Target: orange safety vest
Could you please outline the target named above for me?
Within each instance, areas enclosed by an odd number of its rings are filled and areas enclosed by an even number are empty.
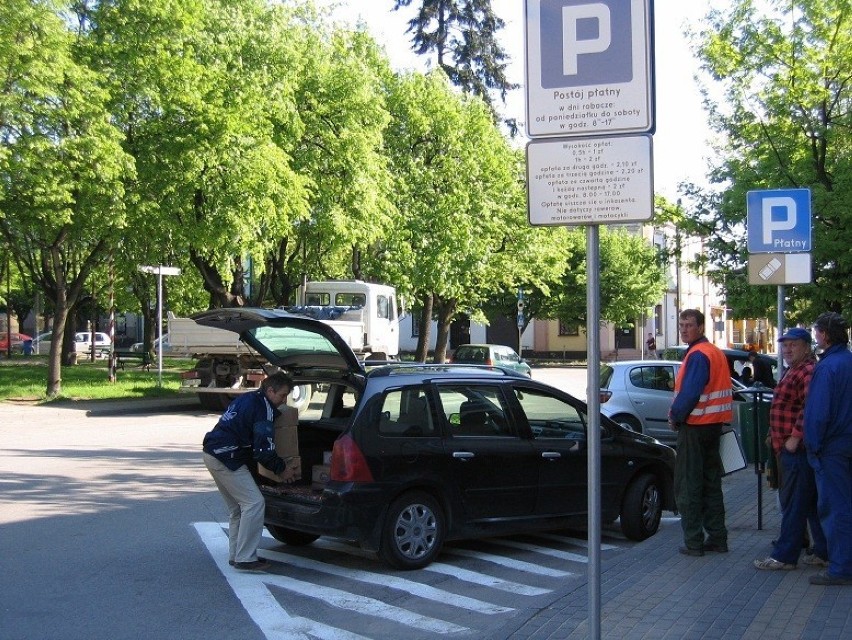
[[[694,352],[701,352],[708,358],[710,366],[710,379],[699,397],[699,401],[686,419],[686,424],[699,425],[721,423],[730,423],[732,419],[732,386],[727,359],[720,349],[705,340],[691,347],[678,371],[675,383],[675,397],[680,390],[689,359]]]

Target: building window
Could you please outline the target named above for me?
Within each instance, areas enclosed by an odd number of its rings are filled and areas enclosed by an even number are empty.
[[[579,336],[579,325],[566,323],[561,320],[559,322],[559,336]]]

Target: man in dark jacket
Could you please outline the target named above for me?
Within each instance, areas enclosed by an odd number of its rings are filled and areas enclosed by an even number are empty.
[[[848,322],[838,313],[830,312],[819,315],[814,325],[817,346],[822,350],[819,361],[814,370],[805,406],[803,431],[808,460],[815,472],[818,496],[818,511],[821,523],[828,542],[828,567],[826,571],[809,578],[810,584],[825,585],[852,585],[852,354],[849,350]]]
[[[229,405],[212,431],[206,434],[203,443],[203,459],[229,510],[229,564],[242,571],[258,572],[266,569],[269,564],[256,556],[262,534],[265,503],[251,471],[259,462],[276,474],[283,474],[286,464],[276,453],[274,441],[274,420],[280,413],[277,408],[284,403],[293,386],[291,378],[283,373],[276,373],[264,379],[259,390],[241,395]]]

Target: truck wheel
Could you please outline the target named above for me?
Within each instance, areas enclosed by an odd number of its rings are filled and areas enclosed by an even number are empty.
[[[273,538],[290,546],[305,546],[311,544],[320,537],[317,535],[306,533],[283,527],[274,525],[266,525]]]
[[[412,491],[401,496],[392,503],[386,516],[379,553],[383,559],[395,568],[406,570],[419,569],[431,563],[440,553],[446,533],[446,524],[443,512],[437,501],[427,493],[419,491]]]

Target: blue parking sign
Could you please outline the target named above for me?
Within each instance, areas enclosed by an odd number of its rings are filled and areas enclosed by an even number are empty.
[[[784,190],[756,190],[747,193],[747,241],[749,253],[799,253],[811,251],[811,189],[786,189]]]

